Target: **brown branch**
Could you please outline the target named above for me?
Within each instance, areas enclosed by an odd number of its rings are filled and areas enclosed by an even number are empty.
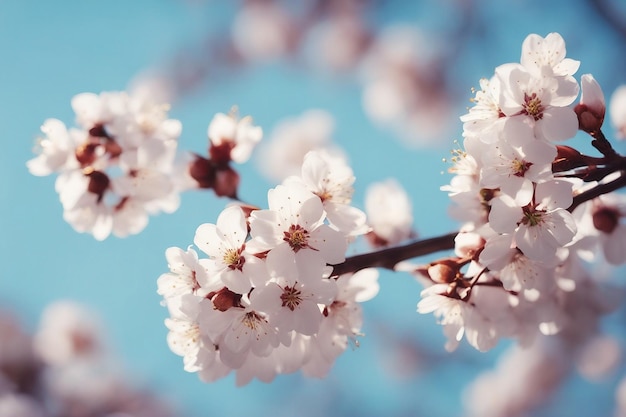
[[[569,212],[573,212],[576,207],[585,202],[593,199],[601,195],[609,193],[618,190],[618,189],[626,186],[626,174],[622,173],[622,175],[616,179],[610,182],[606,183],[600,184],[575,196],[574,196],[572,205],[568,209]]]
[[[332,276],[337,276],[348,273],[352,273],[366,268],[375,267],[379,267],[393,270],[396,264],[405,260],[445,250],[449,250],[454,248],[454,240],[458,232],[454,232],[448,234],[428,239],[416,241],[403,246],[394,247],[347,258],[345,262],[332,266],[334,267]]]

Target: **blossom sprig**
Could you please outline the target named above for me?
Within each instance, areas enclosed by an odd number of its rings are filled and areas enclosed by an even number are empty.
[[[178,140],[183,129],[180,121],[167,118],[168,105],[154,102],[142,95],[132,95],[125,92],[104,92],[98,95],[91,93],[78,94],[72,100],[77,126],[69,129],[59,119],[47,119],[40,129],[44,136],[38,140],[37,156],[26,163],[32,175],[43,176],[58,174],[55,186],[64,210],[63,218],[77,231],[90,233],[98,240],[104,240],[111,234],[121,237],[139,233],[147,226],[149,216],[162,212],[171,213],[179,209],[180,193],[191,188],[212,189],[216,195],[236,199],[240,176],[231,166],[231,162],[244,163],[262,136],[261,128],[253,125],[250,117],[238,118],[234,108],[229,115],[217,113],[208,127],[209,159],[196,154],[186,163],[178,153]]]
[[[447,349],[454,349],[464,336],[472,346],[480,350],[491,349],[500,337],[513,337],[527,344],[539,334],[554,334],[567,327],[568,319],[563,307],[566,300],[582,297],[598,284],[585,274],[570,274],[574,267],[603,254],[610,263],[623,263],[626,259],[620,224],[622,210],[609,193],[624,186],[623,170],[625,159],[615,151],[601,130],[605,111],[604,97],[597,83],[590,74],[583,75],[581,101],[572,109],[580,88],[573,76],[579,66],[578,62],[565,57],[565,43],[559,34],[552,33],[544,37],[529,34],[522,46],[521,62],[501,65],[489,81],[483,81],[474,101],[475,105],[461,119],[464,123],[464,152],[459,152],[452,172],[456,174],[449,185],[441,188],[449,193],[458,208],[453,212],[464,224],[455,241],[456,256],[412,271],[427,278],[418,312],[436,314],[448,338]],[[602,157],[591,157],[560,143],[574,136],[579,129],[592,137],[591,144],[601,153]],[[454,268],[469,250],[473,254],[470,263],[461,263],[467,269]]]
[[[368,232],[364,213],[351,205],[353,172],[345,162],[322,151],[313,151],[306,155],[301,175],[287,178],[284,182],[268,192],[268,209],[259,209],[246,212],[237,204],[227,207],[219,216],[216,224],[207,223],[198,226],[193,242],[205,257],[201,257],[194,249],[169,248],[166,254],[170,270],[158,279],[158,289],[171,315],[165,322],[170,331],[168,341],[172,350],[184,358],[185,370],[199,373],[200,378],[206,381],[216,380],[235,370],[238,384],[244,384],[254,378],[269,382],[278,374],[301,370],[306,374],[320,377],[326,374],[336,357],[360,335],[361,311],[358,303],[374,296],[377,291],[376,272],[370,269],[335,277],[332,266],[343,262],[349,241]]]
[[[207,132],[209,140],[208,158],[194,153],[187,171],[193,182],[194,187],[206,189],[213,189],[216,195],[237,199],[237,191],[240,179],[238,173],[232,168],[230,162],[242,164],[248,160],[254,147],[261,139],[263,134],[261,127],[252,125],[252,118],[248,116],[239,119],[237,109],[233,108],[229,114],[217,113],[210,123]]]
[[[179,207],[179,193],[172,176],[178,141],[182,128],[180,121],[167,118],[167,105],[151,102],[140,96],[132,96],[124,92],[106,92],[99,95],[84,92],[72,98],[72,107],[76,115],[77,127],[69,129],[59,119],[47,119],[41,128],[44,137],[39,140],[38,156],[28,161],[27,166],[32,174],[42,176],[58,173],[55,186],[64,209],[63,217],[76,231],[91,233],[98,240],[105,240],[111,233],[121,238],[142,231],[148,223],[148,216],[161,212],[171,213]]]

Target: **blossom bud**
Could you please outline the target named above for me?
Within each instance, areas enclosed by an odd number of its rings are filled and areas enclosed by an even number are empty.
[[[198,155],[195,155],[195,159],[189,164],[189,173],[192,178],[197,181],[199,188],[213,188],[215,181],[215,175],[216,177],[215,169],[211,161]]]
[[[76,160],[80,163],[81,167],[86,167],[94,163],[96,159],[97,155],[96,156],[96,151],[99,145],[95,143],[86,142],[76,148],[75,153]]]
[[[209,294],[209,296],[213,295],[212,300],[215,309],[221,311],[225,311],[233,307],[240,306],[241,295],[233,292],[225,287],[214,294]]]
[[[596,229],[608,234],[612,233],[619,224],[619,212],[616,210],[609,207],[603,207],[594,212],[592,217],[593,221],[593,224]]]
[[[98,201],[101,201],[104,195],[110,184],[110,180],[106,173],[99,171],[92,170],[85,174],[90,178],[88,186],[88,191],[97,195],[98,197]]]
[[[580,152],[573,148],[568,146],[562,145],[557,145],[557,155],[554,160],[552,164],[552,168],[553,172],[562,172],[570,170],[578,167],[587,165],[585,158]]]
[[[574,109],[578,117],[579,125],[579,129],[591,134],[599,131],[603,123],[605,114],[605,101],[603,93],[599,85],[592,75],[588,74],[584,74],[581,79],[582,90],[580,103]]]
[[[230,167],[225,168],[227,169],[220,169],[215,172],[215,180],[213,185],[214,191],[217,196],[225,196],[231,198],[236,198],[237,194],[237,191],[240,179],[238,173]]]
[[[216,166],[220,167],[227,166],[231,159],[231,151],[234,147],[235,143],[231,141],[223,141],[217,145],[211,141],[211,145],[209,149],[209,154],[211,159]]]

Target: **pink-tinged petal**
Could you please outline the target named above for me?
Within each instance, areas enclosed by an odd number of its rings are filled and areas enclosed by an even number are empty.
[[[324,186],[324,179],[329,177],[329,167],[327,162],[322,158],[318,152],[310,151],[304,157],[302,168],[302,179],[304,183],[314,188],[314,190],[321,190]]]
[[[549,210],[559,208],[567,208],[573,203],[572,188],[572,183],[561,180],[553,180],[537,184],[535,192],[535,200],[540,208]]]
[[[252,304],[256,310],[267,314],[271,317],[280,311],[282,304],[281,297],[283,290],[276,282],[271,282],[262,287],[258,287],[251,293],[250,298]]]
[[[531,181],[523,177],[513,176],[509,176],[501,185],[501,191],[514,199],[516,204],[521,207],[527,205],[532,199],[534,189]]]
[[[220,244],[220,239],[218,235],[217,226],[209,223],[205,223],[200,225],[196,230],[194,238],[194,244],[202,251],[213,258],[220,256],[219,246]]]
[[[526,160],[534,164],[529,168],[532,169],[534,165],[547,165],[552,163],[557,154],[557,149],[555,145],[541,140],[535,140],[522,147],[522,150]]]
[[[504,195],[491,200],[491,209],[489,215],[489,224],[497,233],[509,233],[514,231],[523,214],[522,208],[516,204],[514,200],[508,196]]]
[[[599,84],[591,74],[584,74],[581,78],[582,91],[581,96],[580,103],[585,105],[599,116],[604,117],[606,107],[604,94]]]
[[[537,121],[537,127],[545,139],[552,141],[562,141],[574,137],[578,130],[578,119],[575,112],[571,109],[567,107],[549,107],[543,111],[543,118]]]
[[[243,272],[236,269],[231,269],[227,268],[221,275],[221,279],[228,289],[238,294],[247,294],[251,290],[252,286],[250,280]]]
[[[319,330],[320,324],[323,317],[316,303],[309,301],[303,301],[298,306],[294,312],[285,312],[281,314],[293,314],[294,316],[293,330],[305,335],[313,335]]]
[[[532,126],[527,122],[526,117],[508,117],[503,119],[504,121],[502,129],[502,138],[509,144],[516,147],[519,147],[535,141],[535,135]]]
[[[522,225],[515,234],[515,242],[518,248],[530,259],[542,262],[550,262],[554,257],[556,253],[556,243],[552,237],[543,230],[542,226],[538,225],[530,227]]]
[[[291,226],[280,221],[277,212],[270,210],[254,210],[249,217],[250,227],[250,235],[256,242],[251,246],[258,246],[259,251],[262,251],[270,249],[283,241],[283,232],[287,230]],[[250,253],[255,253],[252,249]],[[246,246],[252,248],[249,246],[251,242]]]
[[[220,238],[226,242],[230,248],[237,249],[241,247],[247,238],[247,228],[245,215],[239,206],[230,206],[223,210],[217,220],[218,233],[220,234]]]
[[[576,233],[577,227],[574,218],[567,210],[561,209],[557,209],[547,215],[546,218],[546,226],[549,232],[554,238],[558,245],[563,246],[571,242]]]
[[[367,233],[371,228],[366,223],[367,220],[366,215],[363,211],[350,205],[329,202],[325,204],[326,215],[331,227],[348,236],[355,236]]]
[[[348,245],[344,235],[326,225],[321,225],[310,234],[309,245],[312,249],[319,251],[326,263],[333,264],[337,264],[343,262],[345,259],[345,254]]]
[[[320,198],[312,193],[309,198],[303,201],[299,209],[299,213],[296,214],[296,223],[302,226],[306,230],[311,231],[323,222],[325,215],[323,205]]]
[[[487,240],[483,249],[480,254],[480,262],[494,270],[500,270],[508,264],[515,253],[515,249],[512,246],[513,234],[506,234],[504,235],[496,235],[491,237]]]
[[[286,245],[280,245],[271,250],[267,255],[265,263],[266,263],[267,270],[271,277],[282,285],[287,285],[292,286],[298,279],[298,270],[296,263],[295,256],[289,245],[285,244]]]
[[[568,106],[574,102],[578,96],[580,88],[576,80],[572,77],[566,77],[564,78],[558,79],[557,88],[553,93],[550,102],[550,106],[563,107]]]
[[[605,257],[608,262],[614,265],[620,265],[626,263],[626,225],[620,223],[617,228],[610,234],[603,236],[601,241]]]
[[[364,302],[373,298],[378,294],[380,287],[378,281],[379,273],[377,269],[373,268],[368,268],[356,272],[350,277],[351,285],[358,289],[354,296],[354,301],[359,302]],[[340,277],[339,279],[344,279]]]

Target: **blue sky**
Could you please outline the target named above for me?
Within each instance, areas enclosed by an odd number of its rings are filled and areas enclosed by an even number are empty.
[[[208,386],[182,370],[182,360],[167,349],[163,320],[167,315],[156,292],[156,278],[167,269],[164,252],[168,246],[187,247],[199,223],[214,222],[225,202],[203,192],[187,193],[177,213],[154,217],[141,235],[98,242],[89,235],[79,234],[63,221],[53,177],[39,178],[29,175],[24,162],[33,157],[32,150],[41,122],[52,116],[72,125],[71,96],[86,91],[123,90],[138,72],[167,63],[178,50],[229,24],[233,8],[217,1],[136,0],[39,2],[2,0],[0,4],[0,127],[4,149],[0,154],[0,235],[0,305],[15,309],[32,329],[45,305],[57,299],[73,299],[88,305],[101,315],[109,330],[111,344],[138,380],[167,395],[188,415],[321,415],[332,410],[333,415],[455,416],[461,414],[461,390],[481,368],[491,365],[503,346],[486,356],[465,348],[450,356],[444,352],[441,331],[431,316],[421,317],[414,312],[420,288],[408,275],[381,274],[381,295],[365,306],[366,336],[359,349],[345,352],[327,380],[307,380],[298,375],[280,377],[271,385],[256,383],[235,389],[233,377]],[[412,195],[417,229],[423,237],[451,232],[456,224],[444,215],[449,199],[437,189],[448,180],[440,174],[454,137],[444,139],[437,148],[407,150],[388,130],[371,124],[361,110],[358,86],[350,76],[336,78],[277,63],[244,70],[208,81],[173,105],[170,115],[184,123],[180,149],[202,151],[206,146],[206,128],[214,112],[227,111],[235,104],[268,132],[283,117],[297,115],[310,108],[325,108],[337,118],[336,140],[348,153],[357,177],[355,203],[362,206],[366,184],[395,176]],[[583,0],[542,2],[537,0],[503,2],[485,0],[474,2],[481,17],[475,29],[483,38],[471,38],[451,72],[459,98],[458,108],[461,115],[473,86],[501,63],[518,60],[522,41],[528,33],[561,32],[568,43],[568,55],[582,61],[580,73],[592,72],[608,92],[626,80],[624,41],[598,20]],[[455,15],[450,2],[404,2],[399,0],[383,2],[382,10],[370,18],[378,25],[400,22],[415,24],[427,30],[444,31],[464,16]],[[605,414],[611,409],[609,383],[594,386],[574,378],[545,413],[572,415],[591,401]],[[401,351],[388,348],[389,342],[398,349],[399,343],[418,343],[442,362],[432,367],[419,363],[423,373],[394,378],[387,369]],[[254,162],[242,167],[242,197],[263,206],[270,182],[256,176]],[[460,139],[461,127],[459,122],[454,134]],[[566,411],[564,397],[573,408]]]

